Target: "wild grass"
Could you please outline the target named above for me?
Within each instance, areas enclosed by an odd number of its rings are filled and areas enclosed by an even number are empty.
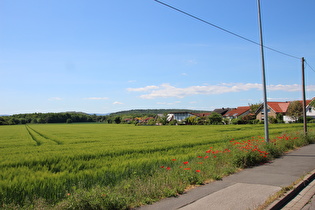
[[[46,125],[34,125],[0,126],[0,203],[3,208],[36,208],[40,207],[62,209],[126,209],[156,201],[164,197],[173,196],[183,193],[188,186],[219,179],[234,172],[240,168],[251,166],[268,161],[282,154],[286,151],[311,143],[314,139],[313,130],[307,139],[300,133],[301,125],[297,124],[283,125],[270,125],[271,140],[267,145],[262,137],[264,132],[262,125],[194,126],[143,126],[121,125],[87,124],[48,124]]]

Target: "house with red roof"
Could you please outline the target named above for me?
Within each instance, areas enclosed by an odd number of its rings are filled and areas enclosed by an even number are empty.
[[[235,109],[230,110],[223,115],[223,117],[230,120],[233,119],[244,116],[250,114],[250,106],[240,106],[242,107],[238,107]]]
[[[267,102],[268,108],[268,117],[272,117],[276,118],[278,113],[283,115],[283,121],[287,123],[292,122],[295,120],[288,116],[286,116],[286,114],[287,110],[291,102],[287,101],[288,102]],[[314,98],[310,100],[306,100],[306,114],[308,117],[312,117],[315,118],[315,102],[312,102],[315,98]],[[257,109],[256,114],[256,119],[260,120],[260,121],[264,120],[264,108],[263,110],[264,104],[263,104]],[[299,102],[302,103],[302,101]]]
[[[192,113],[192,115],[199,117],[207,117],[211,115],[211,112],[206,112],[208,113]]]
[[[314,98],[310,100],[306,100],[305,102],[306,102],[305,106],[306,104],[306,116],[309,117],[315,118],[315,109],[313,103],[311,103],[315,98]],[[283,119],[286,123],[293,122],[296,120],[289,116],[284,116]],[[303,105],[303,101],[301,100],[298,101],[301,103],[302,107]]]
[[[277,114],[281,114],[285,115],[290,104],[290,102],[267,102],[268,107],[267,108],[268,113],[268,117],[272,117],[276,118],[277,116]],[[264,104],[263,104],[257,109],[256,114],[256,119],[260,120],[260,121],[264,120],[265,113],[264,112]]]

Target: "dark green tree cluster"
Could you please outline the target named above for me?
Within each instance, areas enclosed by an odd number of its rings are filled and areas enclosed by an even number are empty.
[[[43,113],[21,114],[17,114],[9,116],[6,116],[0,117],[0,125],[14,125],[18,124],[35,123],[62,123],[83,122],[95,122],[98,120],[98,116],[94,115],[89,115],[84,113],[68,112],[70,113],[67,112],[63,113]]]

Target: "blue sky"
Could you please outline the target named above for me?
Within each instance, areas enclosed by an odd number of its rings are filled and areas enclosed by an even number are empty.
[[[259,46],[219,30],[160,4],[153,0],[117,0],[113,1],[51,0],[42,1],[38,0],[0,0],[0,114],[9,114],[43,112],[81,111],[89,113],[109,113],[123,110],[138,109],[166,109],[170,108],[212,110],[216,108],[245,106],[251,103],[263,102],[260,50]],[[306,65],[306,98],[315,97],[315,24],[315,0],[261,0],[264,43],[267,46],[299,58],[304,57],[310,66]],[[256,0],[229,0],[211,1],[165,0],[164,2],[209,22],[259,43]],[[302,96],[301,89],[301,60],[284,55],[265,49],[266,78],[268,91],[267,96],[270,101],[300,100]]]

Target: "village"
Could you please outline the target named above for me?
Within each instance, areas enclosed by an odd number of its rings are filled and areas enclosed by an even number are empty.
[[[248,106],[240,106],[236,108],[218,108],[210,112],[194,113],[187,111],[181,111],[161,114],[157,114],[154,118],[153,116],[143,118],[139,117],[122,119],[122,123],[134,123],[138,125],[164,125],[168,124],[173,125],[194,125],[217,124],[256,124],[264,122],[264,104],[255,104]],[[303,112],[302,101],[287,101],[283,102],[267,102],[268,118],[269,123],[289,123],[300,122]],[[306,116],[308,122],[315,122],[315,97],[309,100],[306,100]]]

